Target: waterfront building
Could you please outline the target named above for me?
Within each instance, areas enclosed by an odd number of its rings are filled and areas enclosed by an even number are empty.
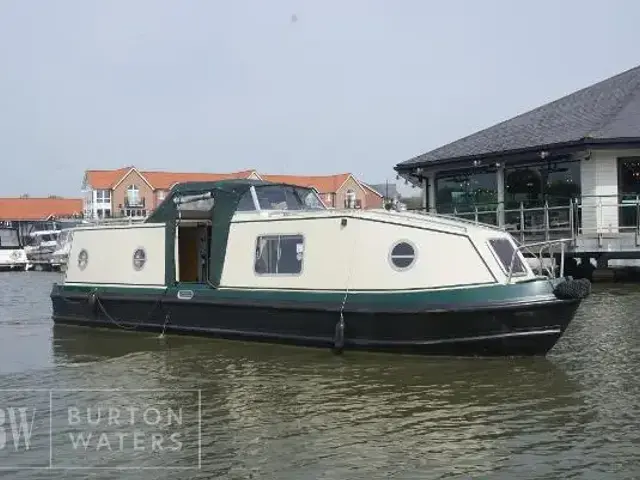
[[[640,244],[640,68],[636,67],[493,126],[398,164],[395,169],[406,181],[422,188],[422,207],[434,212],[465,217],[471,220],[495,224],[513,232],[514,236],[523,240],[571,236],[573,253],[589,254],[618,251],[607,258],[637,257]]]
[[[0,198],[0,225],[17,228],[20,236],[23,241],[31,232],[43,230],[56,230],[77,224],[83,213],[83,202],[81,198],[72,198],[50,197],[40,198],[23,196],[17,197]]]

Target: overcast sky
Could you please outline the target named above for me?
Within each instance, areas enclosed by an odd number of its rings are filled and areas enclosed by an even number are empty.
[[[253,168],[265,173],[320,174],[350,171],[366,181],[376,183],[395,178],[394,164],[640,64],[640,1],[575,0],[523,2],[510,0],[268,0],[173,0],[0,0],[0,196],[57,194],[78,197],[84,169],[133,165],[145,169],[221,172]]]

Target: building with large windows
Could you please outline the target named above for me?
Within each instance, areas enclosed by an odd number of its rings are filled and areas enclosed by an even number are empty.
[[[457,215],[523,232],[545,231],[547,237],[556,227],[559,236],[576,235],[588,242],[590,237],[597,237],[597,248],[606,248],[606,236],[611,235],[619,241],[625,233],[634,248],[640,247],[640,67],[636,67],[535,109],[396,165],[395,169],[401,177],[422,188],[423,208],[440,213]]]

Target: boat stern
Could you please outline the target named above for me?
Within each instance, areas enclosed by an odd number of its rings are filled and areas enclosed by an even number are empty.
[[[10,250],[0,250],[0,271],[22,271],[26,270],[28,262],[27,257],[23,249],[14,249]]]

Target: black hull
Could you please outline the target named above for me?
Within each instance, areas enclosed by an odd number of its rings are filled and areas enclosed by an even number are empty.
[[[54,289],[51,296],[55,323],[132,330],[209,336],[226,339],[277,343],[345,350],[357,349],[361,350],[429,355],[466,356],[522,356],[545,355],[558,341],[573,318],[581,301],[552,299],[488,305],[478,308],[451,309],[426,312],[392,312],[382,313],[344,310],[344,322],[341,326],[340,311],[304,308],[243,304],[203,303],[187,303],[168,298],[142,298],[102,295],[95,301],[88,295],[69,295]]]

